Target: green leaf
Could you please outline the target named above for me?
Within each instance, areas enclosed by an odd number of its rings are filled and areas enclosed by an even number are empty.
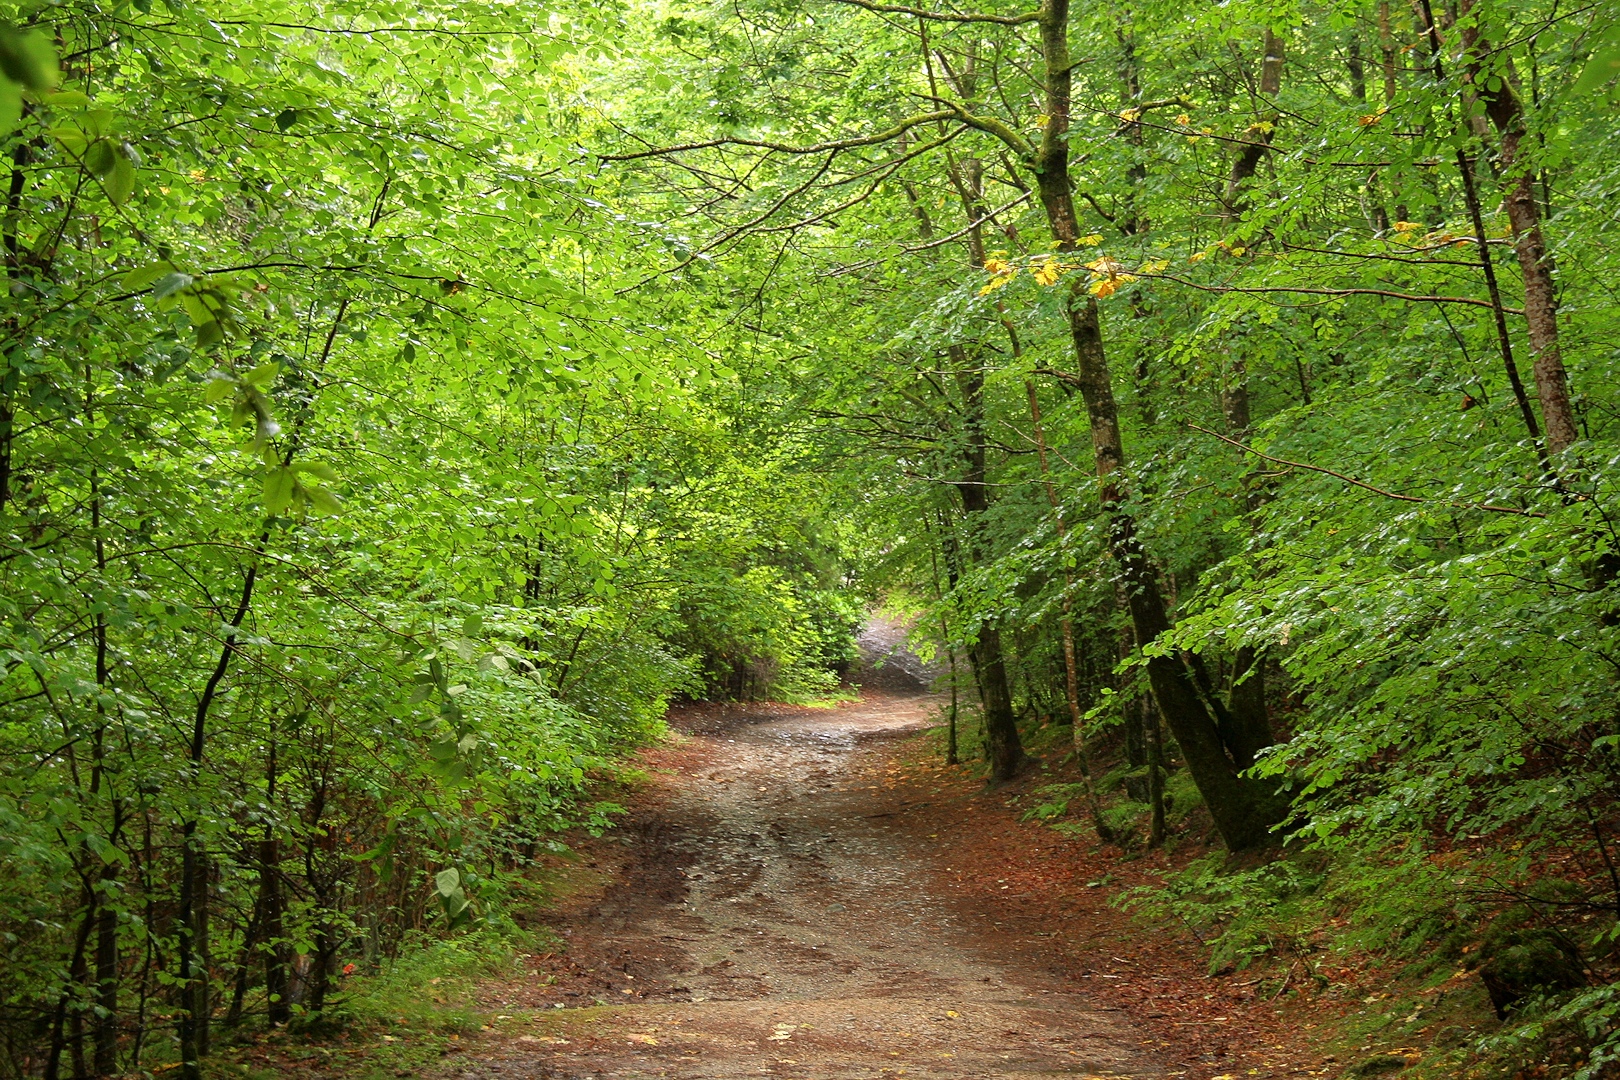
[[[268,391],[281,371],[279,362],[271,360],[260,364],[242,376],[242,381],[262,391]]]
[[[76,156],[83,156],[88,148],[89,140],[82,130],[70,125],[63,125],[47,129],[47,133],[72,154]]]
[[[282,514],[291,505],[296,485],[295,476],[291,470],[280,466],[275,466],[267,469],[264,480],[263,502],[266,512],[272,515]]]
[[[10,80],[0,79],[0,135],[8,134],[16,128],[21,119],[22,95],[20,86]]]
[[[110,109],[102,108],[97,108],[89,111],[81,118],[80,125],[92,138],[100,139],[110,135],[114,114]]]
[[[460,891],[461,879],[459,871],[455,867],[439,871],[435,876],[435,888],[439,895],[447,898]]]
[[[117,156],[111,143],[103,138],[89,145],[84,157],[85,165],[92,174],[99,178],[106,178],[114,169]]]
[[[190,275],[180,272],[171,270],[155,279],[152,290],[153,295],[156,299],[161,300],[176,294],[192,285],[195,279]],[[168,264],[155,264],[160,267]],[[133,288],[139,286],[129,285]]]
[[[291,108],[286,108],[275,117],[276,127],[282,131],[286,131],[293,127],[299,120],[298,110]]]
[[[1597,50],[1590,59],[1572,88],[1574,94],[1585,94],[1599,89],[1620,74],[1620,40]]]
[[[132,291],[146,289],[165,276],[174,273],[173,265],[166,260],[129,271],[120,279],[124,288]]]
[[[56,85],[60,74],[54,47],[45,36],[35,31],[23,31],[10,27],[0,27],[0,75],[25,89],[36,92],[45,91]]]
[[[225,333],[223,325],[216,320],[207,320],[195,323],[195,339],[197,344],[202,347],[210,347],[225,342]]]
[[[229,374],[218,369],[209,373],[204,395],[205,402],[211,404],[224,400],[234,392],[237,386],[237,381]]]
[[[133,162],[124,150],[120,149],[114,154],[114,162],[110,173],[103,182],[110,201],[116,206],[122,206],[133,194],[136,184],[136,175]]]
[[[303,489],[308,505],[309,511],[318,516],[337,516],[343,512],[343,505],[336,495],[326,489],[317,487],[308,487]]]
[[[296,463],[292,467],[295,472],[311,476],[326,482],[337,482],[339,478],[338,474],[328,463],[320,461],[308,461]]]

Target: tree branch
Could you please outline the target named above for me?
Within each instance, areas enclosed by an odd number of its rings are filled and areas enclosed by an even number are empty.
[[[1331,469],[1280,458],[1266,454],[1238,441],[1189,421],[1187,427],[1214,437],[1243,451],[1273,463],[1332,476],[1354,486],[1394,500],[1422,504],[1433,503],[1488,512],[1540,518],[1547,517],[1545,513],[1493,504],[1432,499],[1401,494],[1383,489]]]
[[[911,128],[958,118],[958,111],[941,111],[905,118],[889,129],[868,135],[804,146],[799,146],[768,140],[737,138],[726,138],[657,148],[626,154],[597,155],[602,161],[631,161],[654,157],[665,157],[683,153],[726,146],[740,146],[757,148],[790,155],[811,155],[874,145],[897,138]]]
[[[1012,16],[1004,16],[976,13],[933,12],[910,6],[880,3],[869,0],[832,0],[832,2],[853,6],[879,13],[908,15],[919,19],[963,24],[984,23],[1013,26],[1036,22],[1040,17],[1040,11],[1030,11]]]
[[[1449,303],[1494,309],[1490,301],[1473,298],[1415,294],[1367,288],[1344,288],[1340,289],[1278,286],[1260,286],[1250,287],[1202,284],[1168,274],[1143,274],[1133,275],[1141,278],[1167,280],[1202,291],[1217,293],[1231,292],[1260,294],[1271,293],[1305,294],[1338,297],[1369,295],[1410,301],[1442,304]],[[1504,312],[1520,316],[1525,315],[1522,309],[1503,307]]]

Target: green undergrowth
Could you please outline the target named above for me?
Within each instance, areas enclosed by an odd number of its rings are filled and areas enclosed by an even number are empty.
[[[486,1029],[495,1019],[478,994],[482,984],[520,975],[525,955],[557,947],[557,942],[545,931],[523,931],[510,924],[487,923],[447,939],[419,938],[374,973],[345,976],[338,997],[317,1020],[296,1022],[286,1030],[257,1033],[207,1060],[210,1077],[277,1080],[313,1069],[347,1080],[389,1080],[433,1073],[462,1049],[463,1041]]]
[[[561,943],[545,930],[521,931],[510,925],[485,927],[453,938],[422,943],[422,948],[408,950],[377,975],[360,979],[339,1006],[335,1021],[361,1030],[387,1030],[396,1026],[453,1034],[475,1030],[483,1018],[475,998],[480,983],[520,973],[520,958],[525,954],[557,948]]]
[[[1121,905],[1185,927],[1207,947],[1211,972],[1243,970],[1262,958],[1299,960],[1320,986],[1333,982],[1319,971],[1332,968],[1336,958],[1366,954],[1419,969],[1456,960],[1466,936],[1463,928],[1477,913],[1449,876],[1420,851],[1411,849],[1383,858],[1346,856],[1332,862],[1321,852],[1300,853],[1246,868],[1231,868],[1224,852],[1212,853],[1167,876],[1162,886],[1133,889],[1120,898]]]
[[[1315,1049],[1350,1077],[1398,1071],[1414,1080],[1462,1076],[1478,1080],[1526,1080],[1535,1076],[1589,1080],[1620,1075],[1612,1063],[1620,1058],[1620,989],[1601,974],[1614,919],[1568,901],[1573,885],[1550,878],[1509,887],[1506,858],[1479,851],[1433,851],[1414,841],[1385,851],[1297,849],[1263,862],[1243,862],[1217,852],[1195,859],[1154,885],[1125,890],[1114,902],[1149,921],[1194,935],[1206,952],[1210,974],[1240,981],[1259,997],[1295,1010]],[[1594,985],[1573,990],[1531,992],[1512,1005],[1499,1022],[1480,972],[1492,963],[1492,937],[1520,911],[1538,913],[1532,922],[1579,944]]]
[[[1232,857],[1222,849],[1199,854],[1199,837],[1208,824],[1198,792],[1184,769],[1165,776],[1167,851],[1178,867],[1156,884],[1124,890],[1113,901],[1149,924],[1200,944],[1210,975],[1284,1009],[1333,1077],[1399,1075],[1410,1080],[1599,1080],[1620,1077],[1620,983],[1611,982],[1614,913],[1588,901],[1593,892],[1526,863],[1524,851],[1401,840],[1388,845],[1295,847],[1263,857]],[[1530,991],[1499,1020],[1480,971],[1490,963],[1492,928],[1508,925],[1520,909],[1538,926],[1578,947],[1591,985],[1574,989]],[[1020,817],[1084,839],[1095,836],[1065,726],[1054,724],[1027,731],[1027,744],[1050,772],[1012,803]],[[1095,774],[1104,820],[1126,860],[1143,852],[1150,824],[1143,769],[1104,761]],[[1526,952],[1531,968],[1544,960]],[[971,744],[963,727],[964,757]]]
[[[824,686],[799,695],[785,696],[781,698],[782,703],[812,708],[832,709],[861,700],[861,688],[845,683],[835,682],[828,686]]]
[[[525,962],[531,955],[564,951],[565,945],[545,924],[547,913],[563,901],[604,888],[606,875],[588,865],[579,853],[559,840],[546,844],[532,862],[517,869],[488,868],[479,880],[477,914],[454,931],[436,923],[407,937],[393,956],[347,966],[325,1008],[317,1015],[297,1015],[286,1028],[266,1031],[256,1026],[233,1039],[227,1034],[220,1052],[205,1062],[209,1077],[254,1080],[284,1080],[313,1068],[343,1080],[398,1080],[402,1077],[438,1075],[450,1068],[475,1038],[514,1018],[497,1013],[492,989],[504,981],[533,978]],[[648,783],[645,770],[616,761],[591,774],[590,793],[597,797],[583,808],[575,829],[596,836],[609,829],[623,810],[618,801]]]

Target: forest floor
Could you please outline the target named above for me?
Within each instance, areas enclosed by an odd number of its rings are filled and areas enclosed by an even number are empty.
[[[1119,858],[1019,818],[1008,802],[1015,788],[989,792],[963,768],[945,768],[917,733],[937,718],[937,701],[927,695],[868,690],[862,700],[830,709],[773,705],[691,708],[671,715],[677,736],[642,759],[651,780],[635,795],[625,824],[581,851],[599,886],[578,893],[544,918],[567,947],[527,961],[525,974],[482,986],[483,1005],[501,1014],[459,1056],[459,1080],[801,1077],[811,1080],[894,1077],[1264,1077],[1336,1075],[1345,1067],[1312,1052],[1305,1030],[1283,1031],[1276,1011],[1241,977],[1211,978],[1195,941],[1176,941],[1109,905]]]
[[[1316,964],[1334,985],[1317,986],[1287,963],[1210,975],[1208,951],[1191,931],[1124,912],[1113,902],[1129,887],[1154,884],[1203,850],[1186,839],[1177,854],[1128,852],[1024,818],[1059,770],[1039,764],[1016,783],[988,791],[976,767],[941,763],[938,700],[893,675],[869,679],[859,699],[823,708],[771,704],[686,706],[670,712],[671,739],[640,754],[641,780],[620,798],[628,810],[618,827],[544,860],[524,922],[534,953],[495,963],[487,954],[501,944],[466,938],[459,970],[429,952],[403,959],[363,1017],[323,1038],[288,1031],[261,1035],[215,1060],[215,1076],[260,1080],[637,1080],[984,1078],[1073,1077],[1210,1079],[1344,1077],[1461,1075],[1437,1049],[1453,1020],[1469,1031],[1483,1004],[1477,977],[1466,973],[1418,992],[1354,955]]]

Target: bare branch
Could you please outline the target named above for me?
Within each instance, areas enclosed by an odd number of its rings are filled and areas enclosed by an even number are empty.
[[[1354,486],[1394,500],[1423,504],[1437,504],[1519,516],[1545,518],[1547,514],[1535,511],[1484,503],[1432,499],[1396,493],[1375,486],[1334,470],[1271,456],[1210,429],[1188,422],[1189,428],[1214,437],[1243,451],[1273,463],[1332,476]]]
[[[768,140],[761,140],[732,137],[651,149],[634,153],[598,155],[602,161],[631,161],[654,157],[666,157],[698,150],[729,146],[752,147],[790,155],[811,155],[875,145],[895,139],[912,128],[942,121],[961,118],[957,110],[916,115],[902,120],[890,129],[868,135],[804,146],[800,146]]]
[[[1167,280],[1202,291],[1217,293],[1233,292],[1258,294],[1277,293],[1319,295],[1330,297],[1344,297],[1358,295],[1378,296],[1409,301],[1442,304],[1450,303],[1494,309],[1490,301],[1474,298],[1404,293],[1398,291],[1363,288],[1322,288],[1275,286],[1236,286],[1203,284],[1172,275],[1139,273],[1137,277]],[[1506,313],[1523,316],[1523,310],[1503,307]]]
[[[921,244],[903,246],[902,250],[908,253],[914,253],[938,247],[965,236],[975,228],[993,220],[997,215],[1023,203],[1031,197],[1031,193],[1026,191],[1021,195],[993,210],[986,212],[983,217],[971,222],[963,228],[947,236]]]
[[[975,13],[934,12],[910,6],[880,3],[869,0],[832,0],[832,2],[844,4],[879,13],[906,15],[925,20],[963,24],[984,23],[1013,26],[1036,22],[1040,17],[1040,11],[1030,11],[1011,16],[1005,16]]]

